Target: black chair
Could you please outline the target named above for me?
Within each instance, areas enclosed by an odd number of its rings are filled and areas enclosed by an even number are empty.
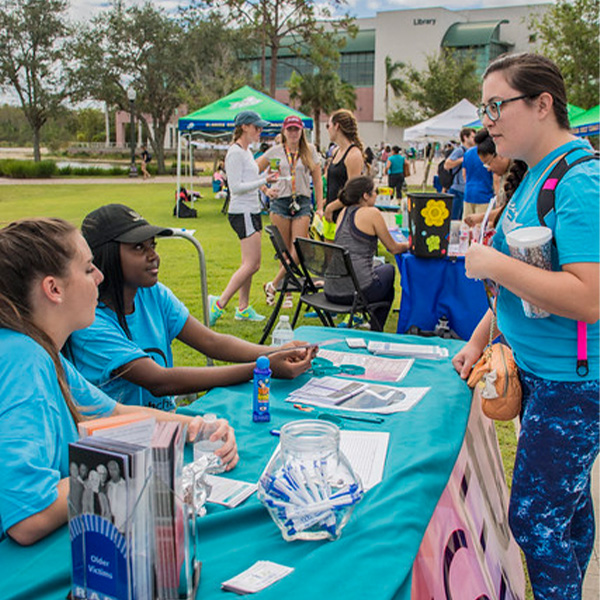
[[[273,245],[277,259],[285,269],[285,273],[284,278],[277,284],[276,291],[278,294],[276,302],[272,312],[263,329],[263,333],[259,343],[263,344],[268,337],[276,321],[287,293],[294,292],[300,293],[304,289],[305,279],[302,272],[290,253],[278,228],[274,225],[267,225],[265,229]],[[293,324],[298,319],[295,314]]]
[[[373,329],[382,330],[379,323],[373,311],[388,304],[384,302],[368,303],[361,290],[353,268],[349,252],[341,246],[305,238],[297,238],[294,242],[305,280],[292,325],[294,328],[302,303],[312,307],[319,317],[324,326],[335,327],[331,313],[350,314],[348,327],[353,327],[354,315],[361,314],[371,323]],[[317,288],[313,277],[331,281],[336,279],[349,278],[354,287],[352,304],[340,304],[330,301],[326,298],[325,293]]]

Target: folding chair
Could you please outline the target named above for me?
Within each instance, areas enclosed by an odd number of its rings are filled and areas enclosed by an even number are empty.
[[[379,330],[380,325],[373,311],[386,305],[386,302],[368,303],[361,290],[353,268],[349,252],[341,246],[305,238],[297,238],[294,242],[298,256],[299,263],[305,279],[292,325],[294,328],[302,303],[312,307],[316,312],[324,326],[335,327],[331,313],[350,314],[348,327],[352,327],[355,314],[360,313]],[[344,278],[348,278],[352,281],[354,289],[352,303],[348,305],[332,302],[327,299],[324,292],[319,290],[314,282],[313,276],[329,281]]]
[[[268,337],[272,328],[276,321],[287,293],[292,292],[302,292],[304,285],[304,277],[301,270],[292,257],[278,229],[275,225],[269,225],[264,228],[270,239],[275,250],[277,260],[281,263],[285,270],[284,278],[279,282],[276,289],[278,296],[272,312],[264,327],[262,336],[259,342],[262,345]],[[293,324],[297,320],[297,316],[294,316]]]

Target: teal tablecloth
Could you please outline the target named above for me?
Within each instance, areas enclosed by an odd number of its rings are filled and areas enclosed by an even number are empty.
[[[259,594],[261,599],[305,600],[309,598],[349,600],[410,599],[412,564],[419,548],[422,536],[450,474],[462,443],[469,411],[471,395],[466,385],[455,373],[449,359],[440,362],[417,360],[405,380],[397,385],[431,386],[431,391],[409,412],[385,416],[385,424],[349,423],[346,428],[390,431],[391,435],[383,482],[369,491],[353,513],[339,540],[332,542],[285,542],[255,495],[233,510],[209,504],[209,514],[199,521],[198,557],[203,563],[198,599],[224,598],[220,583],[241,572],[258,560],[270,560],[295,568],[293,573]],[[271,392],[271,423],[257,424],[251,421],[251,385],[247,384],[214,390],[186,409],[191,413],[214,412],[229,419],[236,430],[241,457],[240,464],[230,475],[238,480],[256,481],[279,441],[268,433],[270,429],[305,416],[283,400],[291,390],[307,381],[308,374],[294,381],[273,380]],[[70,552],[67,528],[63,528],[30,548],[22,548],[8,539],[0,543],[0,597],[4,600],[19,598],[65,600],[70,580]],[[463,343],[455,341],[311,327],[296,330],[296,339],[322,341],[339,337],[341,342],[327,348],[348,351],[343,339],[348,336],[414,343],[435,343],[448,347],[452,356]]]

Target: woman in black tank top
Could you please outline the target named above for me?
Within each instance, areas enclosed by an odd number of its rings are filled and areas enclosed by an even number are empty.
[[[333,156],[327,171],[327,198],[325,216],[327,220],[335,223],[342,206],[338,199],[338,195],[348,180],[361,175],[364,168],[363,145],[358,135],[357,121],[352,112],[345,109],[341,109],[333,112],[327,125],[330,138],[338,147]]]

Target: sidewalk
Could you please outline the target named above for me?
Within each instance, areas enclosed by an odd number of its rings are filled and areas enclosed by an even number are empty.
[[[159,183],[164,184],[171,184],[176,188],[177,180],[176,176],[168,175],[159,175],[145,180],[141,177],[134,178],[124,177],[100,177],[62,178],[32,179],[22,179],[0,178],[0,185],[75,185],[106,184],[121,185],[125,184],[138,185],[146,185]],[[198,176],[194,178],[194,186],[203,187],[211,185],[212,178],[209,176]],[[182,177],[181,184],[187,187],[190,179]]]

